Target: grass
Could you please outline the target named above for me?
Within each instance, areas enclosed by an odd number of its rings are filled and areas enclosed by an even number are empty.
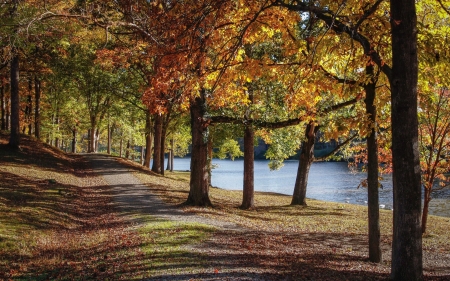
[[[97,280],[138,279],[172,271],[176,272],[175,265],[182,265],[184,270],[195,272],[206,261],[202,256],[190,254],[189,248],[210,236],[213,229],[207,225],[180,223],[158,220],[150,216],[138,218],[144,222],[137,225],[130,225],[115,208],[107,188],[101,179],[91,174],[80,158],[76,156],[68,156],[52,148],[24,136],[21,151],[11,151],[6,145],[5,136],[0,137],[0,280]]]
[[[290,206],[290,196],[271,193],[255,193],[255,208],[251,210],[238,209],[242,198],[242,192],[211,188],[209,193],[214,208],[202,208],[182,206],[189,192],[189,172],[166,173],[166,177],[154,175],[136,164],[126,161],[133,172],[167,203],[180,206],[187,212],[217,220],[231,222],[248,229],[247,236],[220,231],[207,225],[163,220],[146,215],[137,217],[139,224],[130,224],[115,207],[105,183],[89,171],[80,157],[67,155],[25,137],[21,152],[10,152],[0,134],[0,280],[113,280],[122,279],[133,280],[145,278],[162,279],[168,276],[179,276],[186,274],[191,277],[215,272],[214,266],[222,263],[224,258],[237,259],[235,267],[258,260],[261,273],[269,267],[264,264],[274,262],[273,266],[282,272],[300,260],[308,261],[308,253],[302,252],[288,260],[286,253],[291,253],[293,245],[314,245],[322,255],[335,259],[336,268],[344,268],[338,262],[357,262],[359,266],[373,266],[365,271],[369,273],[378,270],[381,277],[385,276],[389,266],[389,251],[392,233],[392,211],[380,210],[380,224],[386,260],[381,268],[360,261],[361,252],[351,240],[365,241],[367,234],[367,207],[356,205],[308,200],[308,206]],[[430,216],[428,231],[423,238],[424,250],[440,259],[450,253],[450,218]],[[212,239],[216,246],[227,244],[240,253],[232,255],[227,252],[222,256],[215,257],[205,252],[198,253],[193,249]],[[318,272],[316,263],[324,261],[318,253],[309,253],[311,257],[320,257],[309,267],[305,267],[308,272]],[[243,246],[248,252],[248,260],[240,260]],[[327,262],[324,273],[335,272],[330,270],[331,264]],[[279,256],[272,257],[268,254],[276,248]],[[275,264],[278,260],[283,261],[282,266]],[[259,234],[264,231],[273,235]]]
[[[311,199],[307,200],[308,206],[290,206],[291,197],[282,194],[259,192],[255,192],[255,209],[250,211],[238,209],[242,199],[242,192],[226,190],[218,188],[210,188],[210,197],[214,207],[207,209],[192,207],[185,207],[186,211],[216,219],[229,221],[253,229],[280,232],[309,233],[320,233],[360,235],[366,235],[368,227],[367,218],[367,207],[357,205],[320,201]],[[423,237],[423,244],[425,249],[439,249],[445,252],[450,252],[450,238],[448,230],[450,229],[450,217],[429,216],[427,233]],[[181,204],[186,200],[189,189],[188,184],[171,183],[167,182],[160,185],[158,191],[163,199],[170,204]],[[380,227],[383,240],[387,243],[391,243],[392,229],[392,210],[380,210]],[[185,172],[174,172],[167,174],[167,177],[178,180],[183,178],[183,183],[187,183],[189,179],[189,174]],[[139,172],[139,177],[150,185],[155,184],[155,178]],[[163,188],[168,185],[171,188]]]

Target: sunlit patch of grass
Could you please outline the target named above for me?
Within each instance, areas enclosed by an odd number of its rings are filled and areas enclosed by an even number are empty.
[[[137,230],[141,239],[140,249],[143,254],[140,267],[145,268],[141,278],[164,274],[177,274],[180,272],[196,272],[202,270],[207,262],[203,256],[192,252],[191,248],[205,240],[214,232],[214,228],[204,224],[156,219],[150,216],[141,216],[137,219],[141,222],[141,226]]]

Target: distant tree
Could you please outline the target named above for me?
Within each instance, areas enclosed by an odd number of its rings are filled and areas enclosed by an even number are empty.
[[[432,198],[432,192],[443,189],[449,185],[449,180],[446,175],[450,167],[450,91],[444,88],[440,88],[433,91],[426,95],[422,94],[420,100],[419,109],[419,128],[420,150],[422,173],[422,182],[424,189],[424,202],[422,214],[422,233],[426,232],[429,204]]]

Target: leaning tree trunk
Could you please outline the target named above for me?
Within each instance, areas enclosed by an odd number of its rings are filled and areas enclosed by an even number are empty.
[[[145,155],[144,166],[150,168],[151,157],[152,149],[152,129],[151,118],[151,114],[150,110],[147,110],[146,113],[146,121],[145,132],[146,144]]]
[[[20,108],[19,85],[19,57],[16,53],[17,51],[12,52],[14,55],[11,61],[10,71],[11,77],[11,124],[10,133],[9,146],[14,149],[18,149],[20,142]]]
[[[314,147],[316,134],[319,128],[312,122],[307,124],[305,131],[305,139],[302,144],[300,155],[299,163],[295,185],[291,205],[301,205],[306,206],[306,194],[308,178],[311,165],[314,160]]]
[[[190,184],[190,190],[188,198],[186,202],[187,205],[202,206],[212,206],[209,196],[208,168],[207,159],[207,139],[208,125],[204,122],[205,104],[204,91],[202,88],[201,97],[196,97],[194,101],[192,101],[190,107],[191,123],[192,145],[190,169],[191,169]]]
[[[39,79],[35,75],[35,97],[34,124],[35,129],[34,132],[34,136],[38,139],[40,139],[41,124],[40,109],[41,89],[41,83]]]
[[[418,75],[417,44],[417,22],[415,6],[416,0],[397,0],[390,2],[390,8],[392,43],[392,58],[391,95],[392,150],[393,166],[393,184],[394,196],[392,260],[391,265],[391,280],[423,280],[422,237],[420,218],[421,212],[421,182],[418,141],[417,90]]]
[[[249,124],[245,126],[244,133],[244,171],[243,194],[243,198],[242,203],[240,207],[242,209],[249,209],[254,207],[254,131],[252,126],[253,125]]]
[[[368,202],[368,218],[369,250],[369,259],[371,262],[380,263],[382,260],[379,214],[378,173],[378,152],[376,116],[376,107],[375,103],[376,91],[376,82],[374,76],[374,67],[370,65],[371,66],[366,66],[366,75],[371,78],[370,83],[366,84],[364,87],[366,94],[365,102],[366,112],[370,121],[370,134],[367,138],[367,159],[368,163],[367,172]]]
[[[161,166],[161,145],[162,125],[162,117],[160,114],[156,114],[155,117],[155,121],[154,128],[155,126],[154,145],[154,151],[153,160],[152,171],[156,173],[161,174],[161,170],[163,169],[163,166]]]

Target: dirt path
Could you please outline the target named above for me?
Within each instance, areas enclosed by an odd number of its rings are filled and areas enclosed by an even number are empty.
[[[140,215],[151,215],[159,218],[173,221],[194,222],[210,225],[219,228],[217,229],[239,231],[241,228],[234,224],[213,220],[193,214],[186,213],[181,210],[167,204],[152,193],[150,188],[142,183],[138,178],[134,176],[132,170],[117,161],[112,157],[99,154],[86,154],[86,158],[91,162],[91,167],[96,174],[101,175],[107,184],[112,188],[113,194],[113,198],[117,206],[127,219],[135,223],[140,223],[134,218]]]

